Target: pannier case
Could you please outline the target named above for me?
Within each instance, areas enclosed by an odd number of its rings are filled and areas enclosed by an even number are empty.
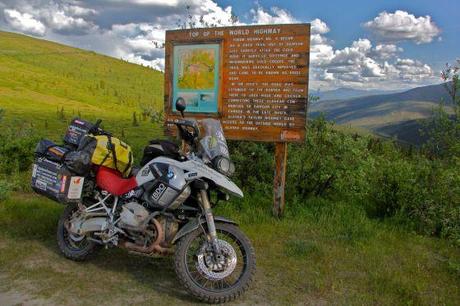
[[[72,176],[70,172],[62,164],[43,158],[37,158],[33,165],[31,186],[34,191],[51,199],[62,203],[77,202],[80,200],[83,188],[84,181],[84,177],[76,176]]]
[[[91,123],[84,120],[78,119],[80,118],[76,118],[74,119],[73,119],[69,126],[64,138],[64,142],[68,144],[77,146],[79,145],[82,138],[92,129],[94,125]]]
[[[39,158],[42,157],[46,158],[46,159],[58,162],[62,162],[67,153],[71,150],[70,149],[65,147],[56,145],[55,143],[49,140],[45,139],[42,139],[37,145],[35,151],[35,156]]]

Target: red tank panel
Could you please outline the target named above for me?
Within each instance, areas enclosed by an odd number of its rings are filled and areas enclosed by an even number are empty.
[[[124,179],[118,171],[106,167],[100,166],[96,176],[96,180],[97,184],[101,189],[105,190],[114,195],[120,196],[130,191],[138,186],[136,180],[134,176],[127,179]]]

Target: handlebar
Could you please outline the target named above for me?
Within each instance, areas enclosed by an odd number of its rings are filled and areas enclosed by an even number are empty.
[[[196,121],[197,120],[177,119],[172,121],[170,120],[167,121],[168,124],[173,124],[177,126],[179,133],[181,138],[188,142],[188,143],[193,144],[200,134],[198,125]]]
[[[107,132],[100,128],[100,123],[101,125],[102,121],[101,119],[98,119],[91,129],[90,128],[89,133],[96,135],[103,135],[112,136],[112,134],[108,132]]]

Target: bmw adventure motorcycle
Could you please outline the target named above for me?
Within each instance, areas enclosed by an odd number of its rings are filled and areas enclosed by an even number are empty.
[[[111,247],[121,247],[133,253],[145,255],[164,255],[173,254],[175,269],[180,282],[190,294],[203,301],[214,303],[222,303],[236,299],[247,289],[253,278],[255,271],[255,253],[250,241],[234,221],[213,215],[212,207],[220,201],[229,199],[229,195],[243,198],[243,192],[228,178],[234,170],[234,166],[230,159],[225,138],[219,121],[211,119],[202,120],[201,124],[205,135],[201,137],[197,121],[190,119],[184,119],[185,102],[180,100],[176,104],[176,109],[182,113],[182,119],[171,122],[177,126],[179,136],[189,150],[176,155],[168,154],[151,159],[142,167],[126,178],[115,170],[104,167],[98,167],[93,178],[86,178],[85,186],[89,183],[93,183],[93,187],[89,191],[84,191],[80,201],[68,204],[58,222],[57,237],[59,248],[65,257],[78,261],[84,260],[100,246]],[[92,129],[93,134],[105,134],[97,122]]]

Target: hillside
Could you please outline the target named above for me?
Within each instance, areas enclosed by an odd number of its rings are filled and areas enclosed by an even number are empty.
[[[325,101],[329,100],[333,100],[340,99],[342,100],[374,95],[390,94],[393,93],[402,92],[401,90],[397,91],[375,90],[364,90],[349,88],[337,88],[339,89],[324,91],[312,89],[310,93],[315,96],[319,97],[320,99]]]
[[[347,99],[321,100],[311,105],[310,110],[310,117],[316,117],[323,112],[328,120],[332,120],[339,124],[366,129],[383,136],[395,137],[403,141],[418,144],[423,141],[419,133],[420,125],[417,120],[426,118],[431,115],[433,108],[439,105],[440,100],[448,103],[450,98],[447,93],[443,84],[438,84],[416,88],[398,93],[374,95]]]
[[[21,127],[30,127],[43,132],[43,136],[59,140],[69,120],[79,114],[86,119],[93,120],[97,118],[106,119],[109,129],[117,134],[123,132],[130,141],[140,140],[142,136],[158,134],[159,127],[152,131],[153,127],[148,120],[142,121],[140,127],[132,127],[133,111],[140,115],[142,109],[161,109],[163,102],[163,74],[158,71],[95,53],[21,35],[0,31],[0,107],[6,111],[2,125]],[[63,111],[64,116],[56,114]]]

